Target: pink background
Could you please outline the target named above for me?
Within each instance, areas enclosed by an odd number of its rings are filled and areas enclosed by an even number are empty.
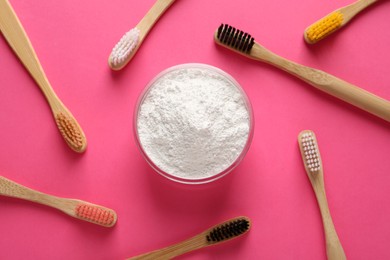
[[[253,220],[253,228],[247,236],[228,243],[194,252],[179,259],[326,259],[323,229],[317,203],[302,164],[296,139],[302,129],[313,129],[317,134],[325,171],[325,182],[331,213],[348,259],[389,259],[390,221],[390,159],[390,124],[325,94],[275,68],[249,60],[217,46],[213,43],[213,33],[220,23],[228,23],[249,32],[263,45],[278,54],[294,61],[326,71],[390,100],[390,29],[390,1],[383,1],[365,11],[346,28],[318,45],[306,46],[301,35],[308,25],[330,12],[352,2],[347,0],[237,1],[221,1],[178,0],[155,26],[131,63],[121,73],[112,72],[107,65],[107,58],[113,46],[123,33],[135,26],[155,0],[67,1],[10,1],[28,33],[48,77],[58,95],[73,113],[83,128],[88,139],[88,150],[82,155],[72,152],[60,137],[49,108],[40,91],[1,36],[0,43],[0,174],[29,187],[59,196],[77,198],[116,209],[119,217],[117,225],[111,230],[71,218],[53,209],[16,199],[0,197],[1,224],[0,259],[122,259],[177,242],[231,217],[246,215]],[[253,142],[247,155],[233,173],[214,183],[196,187],[172,183],[151,170],[137,149],[132,131],[132,121],[135,102],[146,84],[159,72],[171,66],[190,62],[204,63],[218,67],[230,74],[242,85],[252,102],[256,121]]]

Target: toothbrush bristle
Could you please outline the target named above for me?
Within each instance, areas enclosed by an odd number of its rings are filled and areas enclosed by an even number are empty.
[[[321,161],[318,147],[315,136],[313,132],[307,131],[301,135],[301,141],[302,147],[301,147],[303,154],[302,154],[304,158],[304,162],[308,170],[313,173],[316,173],[320,171],[322,166],[321,165]]]
[[[251,35],[247,33],[237,29],[229,25],[225,24],[221,24],[218,29],[216,35],[216,36],[220,43],[221,43],[234,49],[244,53],[249,53],[252,48],[254,44],[254,39]]]
[[[310,26],[306,31],[306,37],[309,41],[309,43],[315,43],[323,39],[335,31],[341,26],[344,19],[343,14],[340,12],[336,11],[328,15]]]
[[[110,65],[114,67],[118,67],[124,65],[129,57],[135,49],[137,45],[139,40],[140,30],[136,28],[133,28],[125,34],[122,37],[113,49],[110,55]]]
[[[208,243],[211,244],[217,243],[223,241],[237,237],[249,231],[251,225],[249,219],[245,217],[239,217],[214,227],[208,233],[206,237]]]
[[[110,227],[114,225],[116,221],[116,213],[111,210],[90,205],[82,204],[77,205],[77,206],[75,210],[76,215],[80,218],[100,225]]]
[[[85,142],[83,135],[81,131],[77,125],[73,120],[73,119],[62,113],[58,113],[55,117],[56,122],[57,126],[60,131],[61,134],[67,143],[71,148],[77,152],[81,152],[84,151],[85,147],[86,147]]]

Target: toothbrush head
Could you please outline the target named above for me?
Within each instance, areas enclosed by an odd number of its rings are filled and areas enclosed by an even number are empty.
[[[115,46],[110,54],[108,62],[110,67],[114,70],[119,70],[123,68],[130,60],[131,59],[138,44],[140,35],[140,30],[136,28],[133,28],[125,34],[122,37],[119,41]]]
[[[322,171],[322,163],[321,158],[318,147],[316,137],[313,131],[307,130],[300,132],[298,139],[302,157],[307,173],[314,174],[323,172]]]
[[[113,210],[105,208],[91,204],[87,204],[81,203],[76,206],[75,211],[75,215],[79,218],[86,221],[103,226],[107,227],[111,227],[115,224],[117,220],[117,216],[115,212]]]
[[[55,115],[55,119],[58,129],[59,129],[61,134],[68,145],[71,149],[79,153],[81,153],[85,151],[87,144],[86,139],[83,132],[79,126],[75,121],[74,119],[61,112],[60,112]]]
[[[316,22],[310,26],[305,30],[304,37],[307,43],[312,44],[313,44],[323,39],[341,27],[344,20],[344,16],[341,12],[337,11],[335,11]]]
[[[251,226],[250,218],[244,217],[236,217],[236,218],[226,221],[222,223],[211,228],[205,232],[207,243],[209,245],[233,239],[244,234],[248,232]]]
[[[221,24],[217,30],[215,34],[215,41],[219,44],[229,48],[236,51],[240,52],[244,54],[248,54],[251,50],[255,42],[254,38],[249,34],[226,24]]]

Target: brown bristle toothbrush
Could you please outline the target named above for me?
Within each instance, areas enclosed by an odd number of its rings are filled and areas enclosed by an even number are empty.
[[[114,226],[117,220],[117,216],[114,210],[80,200],[74,199],[62,198],[36,191],[14,182],[4,177],[0,176],[0,195],[22,199],[48,206],[59,210],[73,217],[89,222],[106,227],[110,227]]]
[[[320,210],[322,218],[326,242],[326,249],[328,260],[345,260],[346,258],[344,251],[335,229],[329,209],[325,191],[323,168],[316,137],[313,131],[305,130],[300,133],[298,137],[298,141],[301,153],[305,168],[313,189],[315,193]]]
[[[390,102],[369,92],[331,75],[320,70],[304,66],[288,60],[273,53],[257,43],[251,35],[226,24],[222,24],[215,33],[214,39],[216,43],[252,59],[265,62],[285,71],[298,78],[308,83],[318,89],[342,100],[383,119],[390,123]]]
[[[173,4],[175,0],[157,0],[151,8],[139,23],[132,29],[124,34],[117,44],[113,48],[108,60],[108,63],[111,69],[116,70],[120,70],[125,67],[127,63],[131,60],[138,50],[142,43],[145,39],[151,29],[158,20],[167,9]]]
[[[178,256],[189,252],[195,250],[205,247],[215,245],[231,240],[247,233],[251,227],[251,223],[249,218],[245,217],[236,217],[212,227],[197,235],[193,237],[181,242],[164,248],[159,250],[154,251],[141,255],[130,258],[127,259],[132,260],[162,260],[171,259]]]
[[[316,43],[344,26],[353,18],[359,13],[366,8],[379,0],[359,0],[352,4],[345,6],[334,11],[311,25],[305,30],[304,34],[304,38],[307,43],[312,44]]]
[[[80,153],[85,151],[87,144],[87,142],[83,131],[76,120],[70,112],[59,99],[52,88],[44,72],[36,54],[24,29],[12,7],[7,0],[0,0],[0,30],[9,44],[25,67],[31,75],[38,85],[46,98],[51,108],[57,126],[62,136],[70,148],[75,151]]]

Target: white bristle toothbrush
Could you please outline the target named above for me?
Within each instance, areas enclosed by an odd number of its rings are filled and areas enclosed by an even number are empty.
[[[109,57],[108,62],[109,66],[114,70],[121,70],[134,56],[151,29],[165,11],[173,4],[175,0],[157,0],[151,8],[139,23],[132,29],[123,35],[119,41],[114,47]]]
[[[318,202],[322,218],[326,242],[326,249],[328,260],[345,260],[346,258],[344,251],[335,229],[329,209],[325,191],[323,168],[316,137],[313,131],[305,130],[298,135],[298,141],[301,153],[305,168]]]
[[[72,217],[106,227],[110,227],[114,226],[117,220],[117,215],[114,210],[84,201],[75,199],[62,198],[40,192],[26,187],[10,180],[4,177],[0,176],[0,195],[27,200],[57,209]]]
[[[24,29],[12,7],[7,0],[0,0],[0,30],[11,47],[40,88],[51,108],[57,126],[63,138],[71,149],[79,153],[81,153],[85,151],[87,143],[84,133],[82,129],[74,117],[57,96],[51,86],[44,72],[36,54]]]
[[[347,82],[320,70],[304,66],[281,57],[270,51],[255,41],[251,35],[226,24],[222,24],[215,33],[214,38],[216,43],[249,58],[259,61],[265,62],[289,73],[318,89],[342,100],[383,119],[390,123],[390,102],[369,92]]]
[[[353,18],[359,13],[366,8],[379,0],[359,0],[352,4],[345,6],[334,11],[311,25],[305,30],[304,34],[304,38],[307,43],[312,44],[316,43],[344,26]]]
[[[214,226],[193,237],[173,245],[157,250],[127,259],[130,260],[164,260],[173,258],[195,250],[210,246],[216,245],[232,240],[241,236],[245,234],[250,230],[251,226],[251,222],[249,218],[241,216],[229,220]]]

